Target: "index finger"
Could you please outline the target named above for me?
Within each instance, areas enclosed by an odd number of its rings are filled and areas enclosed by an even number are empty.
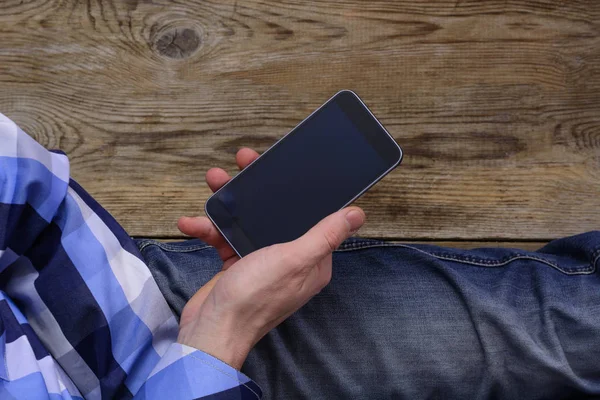
[[[260,156],[258,153],[252,149],[248,148],[242,148],[237,152],[236,157],[236,162],[240,170],[244,169]]]

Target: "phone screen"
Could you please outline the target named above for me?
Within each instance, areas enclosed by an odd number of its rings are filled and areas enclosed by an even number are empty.
[[[207,214],[241,257],[263,247],[296,239],[325,217],[345,206],[399,163],[402,156],[400,148],[355,94],[349,90],[338,93],[210,198],[205,206]]]

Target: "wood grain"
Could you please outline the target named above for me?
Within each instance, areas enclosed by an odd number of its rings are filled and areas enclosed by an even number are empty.
[[[357,1],[256,1],[64,0],[0,1],[0,109],[45,146],[65,150],[71,158],[72,175],[116,217],[133,236],[175,237],[178,233],[174,223],[179,215],[200,214],[209,193],[202,175],[212,166],[223,166],[234,172],[234,152],[242,145],[264,150],[340,88],[355,89],[404,148],[405,158],[401,166],[358,201],[369,217],[362,236],[419,240],[547,240],[600,227],[600,1]]]

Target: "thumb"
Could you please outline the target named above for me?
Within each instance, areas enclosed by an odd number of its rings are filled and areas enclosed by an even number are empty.
[[[315,264],[334,251],[346,239],[356,232],[365,223],[365,213],[358,207],[349,207],[332,214],[325,218],[301,237],[292,243],[300,256],[311,264]]]

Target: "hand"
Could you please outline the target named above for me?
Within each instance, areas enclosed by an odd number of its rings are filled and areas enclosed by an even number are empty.
[[[348,207],[327,217],[300,238],[296,240],[263,248],[240,259],[207,217],[190,218],[184,217],[179,220],[178,227],[185,234],[195,236],[216,248],[223,262],[223,269],[191,298],[183,310],[180,323],[179,342],[194,347],[222,360],[237,369],[241,367],[251,348],[266,334],[307,302],[330,282],[332,271],[332,252],[346,239],[354,233],[363,225],[365,218],[363,211],[357,207]],[[231,178],[223,169],[213,168],[207,172],[206,180],[210,188],[215,192]],[[235,157],[240,170],[244,168],[259,156],[251,149],[241,149]]]

